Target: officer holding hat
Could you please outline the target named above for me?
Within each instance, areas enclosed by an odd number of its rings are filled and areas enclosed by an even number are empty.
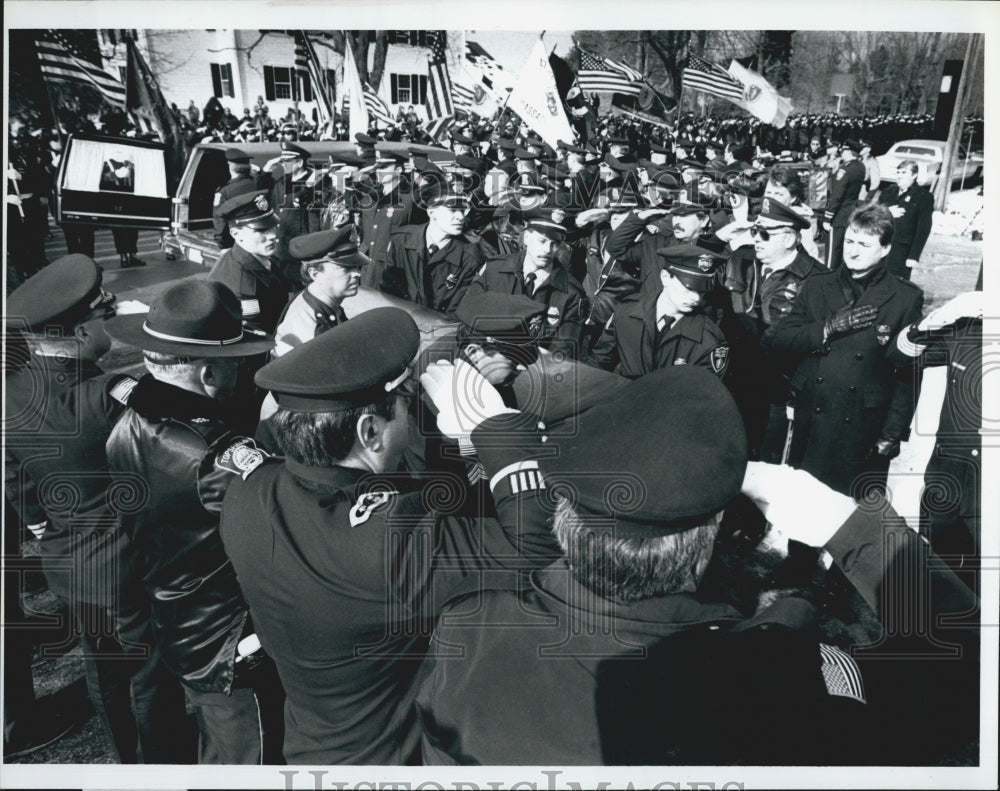
[[[556,254],[566,237],[566,214],[564,210],[551,206],[539,206],[522,212],[523,226],[521,249],[506,256],[490,259],[482,267],[469,289],[469,293],[494,292],[510,295],[525,295],[546,306],[545,323],[539,345],[573,359],[578,358],[583,324],[589,312],[589,304],[583,287],[557,259]]]
[[[416,700],[423,729],[422,756],[425,764],[544,765],[779,764],[864,765],[886,761],[901,765],[938,761],[968,737],[968,728],[953,736],[957,713],[977,704],[978,635],[975,626],[960,626],[947,616],[976,610],[976,597],[939,563],[883,499],[860,507],[800,470],[748,461],[740,414],[724,386],[705,371],[673,366],[628,384],[617,398],[580,415],[577,432],[554,449],[549,439],[528,462],[490,480],[498,502],[509,490],[540,492],[545,496],[527,499],[521,512],[522,530],[549,524],[565,555],[523,581],[468,587],[448,600],[435,631]],[[765,513],[778,540],[794,539],[828,551],[841,574],[881,619],[884,604],[912,600],[914,580],[935,580],[926,593],[927,628],[956,648],[950,660],[912,649],[912,632],[887,633],[877,649],[851,652],[818,643],[815,626],[818,610],[801,596],[785,596],[748,617],[699,587],[712,556],[721,513],[742,490]],[[903,740],[883,738],[887,728],[906,732]],[[955,714],[942,719],[938,705]]]
[[[347,320],[341,305],[344,299],[357,294],[361,279],[361,269],[369,263],[369,258],[360,252],[356,241],[353,226],[348,225],[336,230],[319,231],[292,239],[290,249],[293,256],[301,261],[301,277],[306,286],[288,305],[275,332],[276,342],[273,354],[276,358]]]
[[[418,201],[426,207],[428,220],[427,224],[403,226],[391,236],[386,265],[381,281],[380,290],[449,315],[453,314],[482,263],[482,253],[478,244],[468,239],[463,233],[471,202],[461,183],[433,177],[421,190]]]
[[[274,185],[274,179],[270,172],[266,169],[254,174],[250,162],[250,155],[238,148],[226,148],[225,155],[231,176],[230,180],[216,191],[213,200],[213,221],[214,237],[221,249],[232,248],[233,240],[221,211],[222,205],[235,196],[262,189],[270,190]]]
[[[634,379],[668,366],[685,364],[703,367],[720,377],[725,374],[729,361],[729,344],[720,328],[700,310],[706,295],[717,286],[721,257],[694,245],[674,245],[657,250],[662,262],[660,277],[661,288],[658,294],[643,292],[626,297],[618,306],[586,362]]]
[[[440,601],[480,568],[541,565],[553,557],[554,543],[547,527],[508,536],[523,496],[508,490],[496,500],[501,521],[477,521],[428,510],[428,500],[420,491],[408,493],[396,471],[409,437],[408,397],[400,392],[421,335],[406,311],[376,307],[276,359],[258,373],[257,384],[272,391],[280,405],[272,425],[285,459],[268,460],[227,491],[221,531],[263,646],[276,662],[288,697],[284,756],[290,764],[401,764],[414,760],[420,731],[413,707],[415,680]],[[470,365],[432,364],[420,379],[439,413],[439,426],[455,439],[470,438],[489,474],[515,468],[526,452],[495,441],[504,431],[507,410],[496,392]]]
[[[79,630],[88,690],[115,756],[122,763],[188,763],[193,757],[194,735],[187,726],[181,691],[164,667],[153,643],[148,601],[137,576],[132,542],[121,524],[104,446],[117,420],[123,415],[137,381],[121,374],[103,374],[96,363],[111,347],[105,320],[115,312],[114,297],[102,289],[102,270],[91,258],[76,254],[58,259],[11,293],[6,305],[7,354],[16,354],[16,333],[25,341],[27,356],[22,366],[6,375],[6,418],[4,430],[7,497],[39,542],[42,564],[50,590],[67,603],[70,616]],[[9,694],[5,706],[5,745],[10,753],[39,735],[72,724],[55,719],[30,726],[25,736],[24,721]],[[72,497],[58,497],[53,482],[72,487]],[[11,628],[6,635],[9,648],[18,645],[21,635]],[[7,653],[7,673],[13,675],[17,669],[15,653]],[[30,663],[26,681],[31,695]]]
[[[281,762],[281,691],[272,667],[257,649],[252,623],[217,528],[223,495],[232,479],[251,472],[265,457],[251,439],[235,434],[229,421],[232,411],[224,403],[235,394],[239,358],[266,353],[273,345],[273,338],[244,330],[239,299],[217,280],[188,279],[171,286],[152,303],[148,314],[121,316],[108,324],[109,335],[143,351],[148,372],[132,389],[128,411],[108,438],[107,449],[111,472],[119,481],[144,480],[144,506],[124,515],[125,526],[142,561],[144,583],[152,604],[153,627],[164,662],[183,685],[188,706],[196,713],[200,732],[199,763],[252,764]]]
[[[225,252],[217,261],[208,276],[224,284],[240,298],[246,326],[272,333],[287,300],[288,284],[277,274],[277,230],[279,222],[265,189],[234,196],[220,207],[221,214],[228,224],[235,243],[233,248]]]

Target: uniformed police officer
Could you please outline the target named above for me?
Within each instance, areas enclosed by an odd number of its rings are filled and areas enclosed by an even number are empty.
[[[231,175],[231,179],[216,191],[213,200],[213,225],[215,241],[221,249],[227,249],[233,246],[233,240],[221,211],[222,205],[237,195],[262,189],[270,189],[273,185],[273,178],[266,170],[253,175],[250,160],[250,155],[237,148],[227,148],[225,154]]]
[[[540,342],[542,347],[574,359],[578,357],[583,324],[588,315],[589,305],[582,285],[556,259],[557,250],[566,238],[566,213],[562,209],[551,206],[542,206],[523,211],[522,249],[507,256],[490,259],[482,266],[469,289],[469,293],[496,292],[513,295],[525,295],[546,306],[546,322]]]
[[[234,246],[220,257],[209,273],[209,277],[224,284],[241,299],[244,325],[269,333],[273,332],[287,300],[289,286],[276,272],[277,228],[279,224],[265,189],[237,195],[221,205],[220,210],[234,238]]]
[[[148,602],[137,577],[133,545],[120,520],[129,507],[117,499],[105,452],[105,442],[126,406],[136,381],[129,376],[103,374],[96,363],[111,347],[104,320],[114,313],[114,296],[102,290],[101,268],[90,258],[74,253],[51,264],[10,294],[5,324],[8,330],[23,332],[31,358],[24,367],[6,377],[5,493],[40,544],[43,568],[51,591],[65,601],[80,633],[88,690],[117,759],[124,763],[188,763],[194,756],[193,732],[185,714],[180,690],[163,665],[153,643]],[[127,488],[141,501],[142,481],[126,481]]]
[[[450,315],[454,313],[482,262],[482,253],[478,244],[469,240],[463,233],[470,206],[469,197],[460,184],[438,178],[431,181],[419,194],[427,212],[428,222],[423,225],[407,225],[392,234],[380,288],[385,292]]]
[[[404,382],[421,337],[410,315],[396,308],[375,308],[276,359],[258,373],[257,383],[275,393],[279,406],[272,428],[286,459],[266,462],[227,492],[221,531],[265,651],[274,658],[287,694],[285,757],[290,764],[400,764],[415,760],[420,734],[413,706],[414,682],[440,602],[476,568],[504,566],[527,568],[544,562],[555,548],[548,527],[510,536],[495,522],[477,522],[430,511],[422,492],[407,493],[404,480],[393,475],[409,439],[407,400],[397,388]],[[432,364],[420,380],[439,413],[439,426],[454,439],[470,437],[490,475],[517,469],[524,452],[507,443],[493,444],[488,439],[507,425],[502,400],[470,365]],[[517,495],[505,482],[496,499],[502,525],[514,526],[521,499],[534,495],[538,478],[526,467],[521,473],[536,484]],[[458,508],[457,491],[442,504]],[[472,392],[480,399],[481,409],[470,401]]]
[[[662,263],[659,295],[641,293],[625,297],[616,309],[589,357],[588,363],[633,379],[667,366],[687,364],[706,368],[719,377],[725,375],[729,362],[729,345],[719,326],[700,311],[705,296],[716,286],[721,257],[693,245],[675,245],[657,250]]]
[[[913,160],[903,160],[897,167],[897,182],[888,187],[879,195],[878,203],[888,207],[895,220],[892,249],[887,257],[887,265],[891,274],[906,280],[910,279],[913,268],[917,263],[932,229],[933,217],[933,199],[929,191],[916,183],[918,167]]]
[[[197,717],[200,734],[199,763],[226,764],[279,763],[282,735],[281,694],[271,667],[254,650],[253,626],[217,529],[223,496],[231,480],[254,469],[264,458],[251,439],[232,432],[229,411],[222,403],[235,393],[239,357],[264,354],[273,346],[273,338],[244,331],[238,298],[220,282],[192,278],[171,286],[153,302],[147,315],[122,316],[109,323],[108,332],[131,347],[142,349],[149,374],[141,378],[131,392],[128,411],[107,440],[109,467],[117,481],[143,481],[144,505],[123,518],[140,558],[144,583],[152,603],[152,617],[157,644],[169,669],[183,683],[186,701]]]
[[[667,368],[628,384],[615,399],[581,414],[578,431],[554,452],[539,453],[530,462],[551,492],[557,479],[564,493],[523,502],[521,529],[550,525],[565,555],[521,584],[501,580],[461,590],[449,601],[435,631],[417,699],[425,764],[503,765],[804,764],[937,763],[962,747],[978,728],[978,632],[953,623],[956,614],[977,609],[976,597],[945,569],[938,581],[938,562],[884,500],[859,506],[802,471],[747,461],[742,420],[725,387],[705,371],[685,366]],[[748,618],[724,602],[699,596],[698,587],[711,558],[721,512],[742,489],[784,536],[828,550],[837,568],[888,626],[876,651],[851,651],[818,643],[815,606],[799,596],[780,598]],[[916,642],[892,626],[899,604],[925,595],[928,629],[953,649],[948,658],[913,652]],[[533,483],[513,472],[494,483],[494,493]]]
[[[860,192],[865,182],[865,167],[858,157],[861,146],[860,141],[849,137],[840,148],[840,161],[831,176],[827,203],[823,218],[823,227],[829,234],[827,245],[827,267],[832,270],[840,267],[843,258],[844,236],[850,216],[858,204]]]

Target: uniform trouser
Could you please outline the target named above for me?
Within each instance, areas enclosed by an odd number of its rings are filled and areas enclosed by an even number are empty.
[[[116,252],[120,255],[133,254],[137,254],[138,229],[130,228],[112,228],[112,234],[116,248]]]
[[[93,258],[95,250],[94,226],[75,223],[63,223],[62,227],[66,241],[68,254],[79,253]]]
[[[843,257],[844,238],[846,233],[846,227],[833,226],[828,234],[826,263],[829,270],[833,270],[837,269],[841,266]]]
[[[83,651],[88,692],[108,738],[121,763],[192,763],[195,759],[196,730],[186,712],[182,687],[164,666],[154,643],[148,613],[144,606],[127,604],[116,612],[93,604],[76,603],[75,614]]]
[[[282,751],[284,732],[284,695],[272,663],[267,662],[265,668],[257,669],[254,687],[234,687],[230,695],[220,692],[200,692],[185,686],[184,690],[188,709],[196,718],[200,734],[198,763],[203,764],[225,764],[240,765],[283,764]]]

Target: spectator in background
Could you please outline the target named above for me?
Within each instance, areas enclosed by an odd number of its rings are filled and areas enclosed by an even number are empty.
[[[888,208],[894,219],[894,229],[892,246],[887,257],[887,263],[890,273],[904,280],[910,280],[913,267],[917,264],[932,227],[933,215],[933,199],[929,191],[916,183],[918,167],[913,160],[905,160],[897,166],[897,183],[887,187],[877,201]]]

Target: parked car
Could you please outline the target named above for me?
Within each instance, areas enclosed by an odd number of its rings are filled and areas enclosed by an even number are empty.
[[[280,143],[209,143],[196,145],[191,151],[172,203],[172,215],[169,219],[169,231],[162,236],[161,249],[171,257],[183,258],[211,267],[222,252],[214,239],[212,221],[213,200],[216,190],[230,179],[229,170],[225,155],[226,148],[236,146],[251,156],[251,163],[260,167],[281,154]],[[300,144],[310,152],[312,161],[321,166],[332,161],[347,164],[357,164],[354,143],[346,141],[309,141]],[[408,149],[414,148],[424,152],[434,161],[454,159],[452,152],[442,148],[400,142],[396,143],[379,143],[377,147],[405,156]]]
[[[919,139],[898,141],[883,155],[876,158],[879,166],[882,184],[895,183],[898,164],[905,160],[912,160],[918,165],[917,183],[933,189],[943,166],[946,142],[941,140]],[[984,162],[982,154],[968,151],[963,144],[960,148],[953,176],[953,185],[958,183],[973,184],[982,178]]]

